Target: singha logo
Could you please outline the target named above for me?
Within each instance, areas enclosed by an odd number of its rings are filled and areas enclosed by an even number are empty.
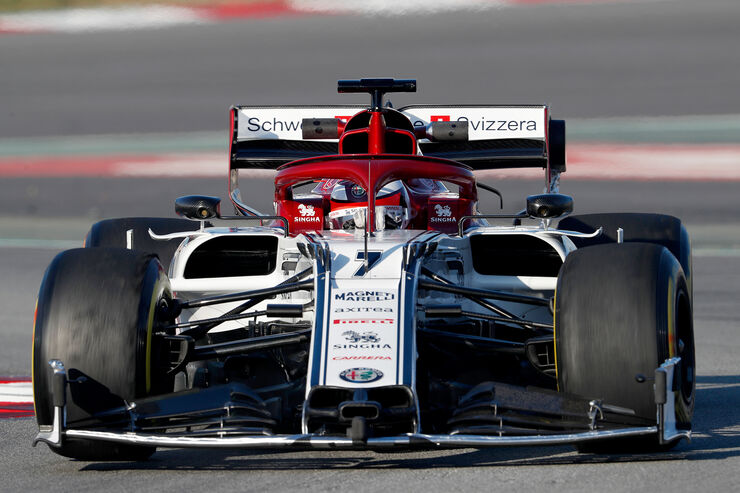
[[[361,342],[366,343],[376,343],[380,342],[380,338],[378,337],[377,333],[371,332],[364,332],[361,334],[355,331],[346,331],[342,334],[348,342],[353,343],[357,343]]]
[[[445,205],[443,206],[437,203],[434,207],[436,213],[438,217],[447,217],[451,216],[451,210],[449,205]]]
[[[315,213],[314,206],[312,205],[298,204],[298,209],[302,217],[314,217]]]

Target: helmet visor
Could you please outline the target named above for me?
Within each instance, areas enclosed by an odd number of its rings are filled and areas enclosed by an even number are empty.
[[[350,207],[329,212],[329,228],[333,230],[344,230],[365,229],[366,211],[367,207]],[[388,229],[400,229],[404,228],[408,220],[404,208],[398,205],[375,206],[375,231],[382,231]]]

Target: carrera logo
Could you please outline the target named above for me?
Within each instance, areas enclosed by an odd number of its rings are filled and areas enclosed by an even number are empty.
[[[332,323],[336,325],[343,324],[394,324],[396,320],[389,318],[384,319],[380,318],[378,319],[368,318],[366,319],[334,319]]]
[[[363,360],[367,361],[388,360],[392,360],[391,356],[336,356],[331,359],[336,360]]]
[[[430,118],[430,122],[440,122],[438,121],[446,122],[450,121],[450,116],[448,115],[431,115]]]
[[[449,205],[445,205],[443,206],[437,203],[434,207],[436,215],[440,217],[447,217],[451,216],[451,210]]]
[[[369,343],[375,343],[380,342],[380,338],[377,333],[371,332],[364,332],[361,334],[357,332],[349,330],[341,334],[348,341],[354,343],[362,342]]]
[[[367,368],[353,368],[342,371],[338,376],[343,380],[353,383],[371,383],[379,380],[383,377],[383,373],[377,369]]]
[[[300,211],[301,216],[306,217],[314,217],[315,215],[315,210],[313,205],[299,204],[298,207],[299,213]]]
[[[335,293],[334,299],[341,301],[350,301],[355,302],[362,301],[366,302],[383,301],[390,301],[395,299],[395,293],[383,291],[371,291],[360,290],[356,291],[350,291],[343,293]]]

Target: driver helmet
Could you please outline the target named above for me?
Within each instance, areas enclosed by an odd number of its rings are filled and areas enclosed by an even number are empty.
[[[342,180],[333,187],[330,199],[331,205],[331,210],[328,216],[329,229],[336,230],[343,230],[364,229],[367,206],[368,202],[367,193],[363,187],[347,180]],[[378,193],[375,200],[375,231],[382,231],[388,229],[403,229],[408,225],[409,219],[407,207],[409,202],[408,193],[401,181],[397,180],[386,185]]]

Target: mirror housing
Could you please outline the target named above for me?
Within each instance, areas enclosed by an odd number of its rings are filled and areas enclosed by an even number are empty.
[[[175,201],[175,211],[179,216],[183,216],[189,219],[203,221],[208,219],[220,217],[220,206],[221,198],[209,196],[191,195],[177,198]]]
[[[559,217],[573,211],[573,198],[567,195],[561,194],[550,193],[544,194],[528,196],[526,200],[526,209],[527,215],[533,218],[547,219]]]
[[[549,122],[548,136],[549,140],[549,161],[551,169],[562,173],[566,171],[566,127],[565,120],[559,120],[551,119]]]

